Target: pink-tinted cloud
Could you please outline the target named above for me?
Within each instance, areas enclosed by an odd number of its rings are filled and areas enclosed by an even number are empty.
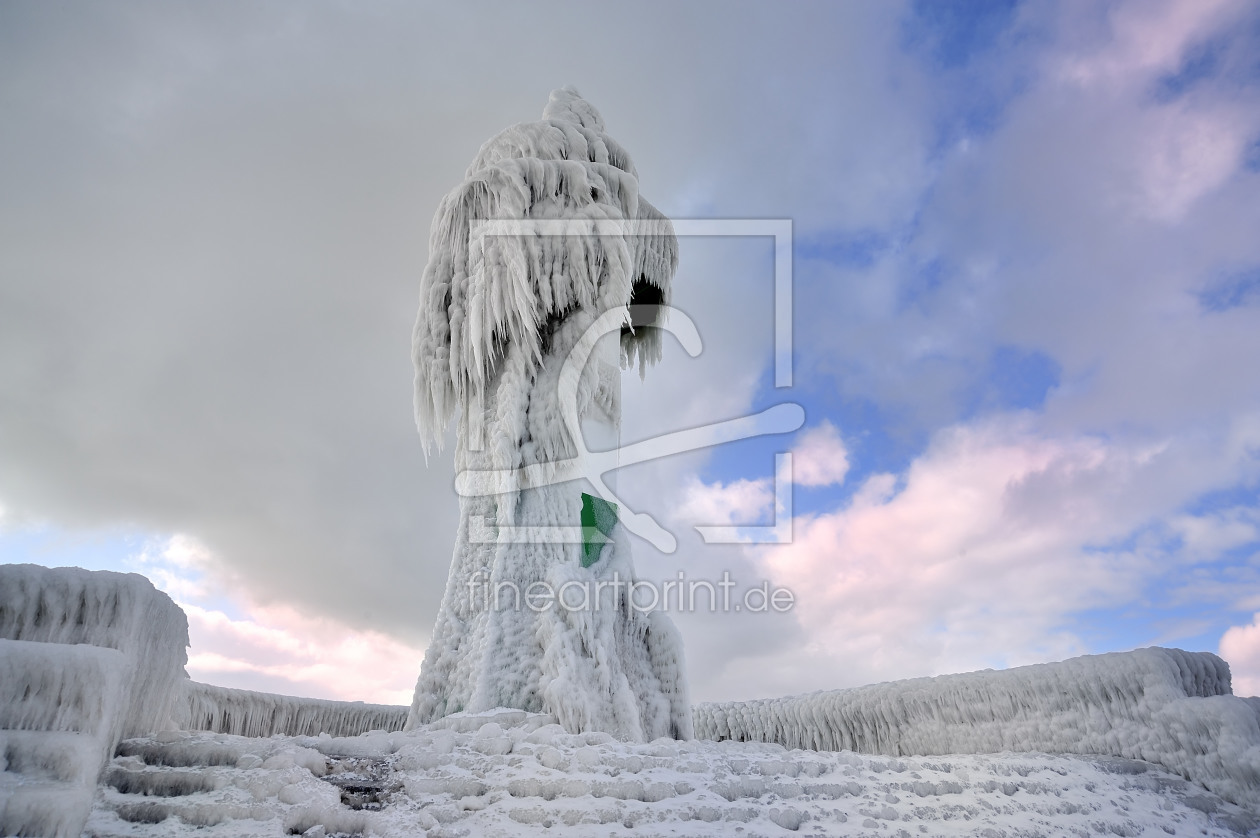
[[[190,649],[187,669],[192,679],[221,686],[308,697],[393,704],[409,704],[424,650],[380,632],[357,629],[329,614],[309,615],[283,604],[260,605],[222,559],[198,540],[185,534],[176,534],[160,542],[151,543],[133,560],[135,565],[184,610],[189,622]]]
[[[812,639],[818,687],[984,667],[1058,658],[1088,651],[1078,638],[1060,628],[1064,616],[1076,610],[1125,601],[1136,593],[1145,563],[1141,556],[1087,550],[1088,543],[1118,536],[1132,523],[1109,510],[1108,495],[1122,489],[1141,468],[1141,457],[1086,437],[1055,439],[1039,436],[1022,417],[1008,417],[943,431],[900,480],[884,474],[868,479],[848,506],[828,514],[798,519],[794,543],[766,551],[762,561],[775,580],[797,592],[797,614]]]
[[[1073,10],[1065,10],[1064,26],[1074,45],[1055,56],[1054,75],[1082,86],[1131,87],[1158,73],[1173,71],[1187,46],[1247,7],[1244,0],[1201,0],[1191,3],[1163,0],[1155,2],[1139,2],[1115,5],[1109,12],[1106,21],[1110,37],[1104,39],[1083,37],[1092,15],[1089,8],[1081,21],[1071,20]]]
[[[1222,637],[1219,648],[1219,653],[1230,665],[1233,678],[1233,691],[1235,695],[1246,696],[1260,696],[1260,613],[1256,613],[1250,625],[1236,626],[1228,629]]]
[[[180,602],[189,619],[190,641],[188,672],[193,679],[217,685],[311,697],[408,705],[424,649],[414,648],[378,632],[353,630],[333,619],[306,617],[287,607],[253,608],[246,619],[234,619],[222,612]]]

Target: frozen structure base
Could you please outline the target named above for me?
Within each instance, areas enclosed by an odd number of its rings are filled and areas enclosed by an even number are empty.
[[[1107,755],[1157,764],[1234,802],[1260,801],[1260,700],[1233,697],[1227,663],[1212,654],[1150,647],[1132,652],[1085,656],[1058,663],[910,680],[778,699],[700,704],[694,710],[697,737],[718,740],[773,742],[787,747],[891,755],[995,754],[1003,752]]]

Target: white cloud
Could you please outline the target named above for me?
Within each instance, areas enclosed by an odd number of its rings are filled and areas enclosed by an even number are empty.
[[[203,570],[213,563],[213,557],[208,548],[193,537],[186,534],[175,534],[168,540],[163,549],[161,555],[163,559],[182,569],[190,569]]]
[[[842,484],[849,469],[848,451],[837,430],[827,419],[818,425],[802,434],[792,449],[792,478],[799,486],[816,487]]]
[[[1102,12],[1087,6],[1035,7],[1048,17],[1045,30],[992,70],[1024,78],[1020,88],[962,148],[944,149],[913,236],[881,251],[872,267],[815,267],[818,296],[801,312],[812,340],[802,354],[811,369],[828,376],[843,395],[871,401],[923,434],[968,415],[974,390],[985,385],[994,348],[1010,344],[1046,355],[1062,369],[1059,384],[1046,401],[1064,431],[1176,434],[1257,406],[1254,390],[1235,385],[1247,377],[1246,360],[1260,352],[1254,309],[1217,314],[1200,311],[1196,293],[1224,271],[1258,263],[1256,177],[1241,169],[1242,151],[1260,132],[1260,114],[1253,91],[1207,79],[1186,96],[1163,102],[1152,93],[1161,73],[1176,71],[1187,51],[1229,25],[1248,5],[1119,3]],[[1083,84],[1053,70],[1074,61],[1097,83]],[[962,107],[991,107],[981,96]],[[1097,81],[1115,74],[1124,84]]]
[[[177,533],[163,540],[150,541],[131,561],[137,571],[148,577],[155,586],[177,600],[195,600],[209,596],[216,586],[213,580],[221,575],[222,571],[212,552],[192,536]]]
[[[772,478],[741,479],[726,483],[705,483],[692,474],[685,477],[680,497],[673,505],[673,517],[679,521],[703,525],[722,525],[747,524],[770,517],[775,502],[775,484]],[[790,450],[793,455],[791,481],[801,486],[818,487],[842,484],[849,469],[848,451],[837,430],[829,421],[825,421],[801,434]],[[779,475],[779,479],[788,480],[788,475]]]
[[[771,480],[767,478],[753,480],[743,479],[726,484],[719,482],[707,484],[691,475],[684,490],[676,519],[696,525],[734,525],[754,523],[768,513],[774,502],[774,490]]]
[[[1198,199],[1223,185],[1237,169],[1249,138],[1247,125],[1227,112],[1213,112],[1182,105],[1171,105],[1148,114],[1142,120],[1145,130],[1138,136],[1133,151],[1138,170],[1137,192],[1132,196],[1132,212],[1168,223],[1181,220]]]
[[[1180,536],[1184,543],[1184,550],[1190,560],[1200,562],[1216,560],[1223,553],[1233,548],[1260,541],[1260,510],[1248,507],[1237,506],[1196,515],[1177,515],[1168,522],[1169,529]]]
[[[1260,696],[1260,613],[1256,613],[1250,625],[1232,627],[1226,631],[1220,642],[1219,653],[1230,665],[1233,678],[1233,691],[1235,695],[1248,696]]]

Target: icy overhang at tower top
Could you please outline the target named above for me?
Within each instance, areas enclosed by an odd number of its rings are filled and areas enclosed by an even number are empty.
[[[677,240],[667,219],[639,194],[637,170],[626,151],[606,133],[601,115],[571,87],[553,91],[540,121],[515,125],[485,143],[458,186],[443,199],[433,221],[429,245],[430,259],[422,278],[420,314],[414,336],[416,420],[427,451],[441,445],[442,434],[460,406],[481,399],[509,344],[528,348],[528,363],[537,366],[555,323],[577,310],[604,311],[617,306],[632,306],[621,339],[621,363],[643,369],[660,358],[660,331],[654,328],[662,306],[668,306],[678,258]],[[545,235],[543,226],[522,229],[519,235],[477,236],[477,226],[487,220],[563,221],[570,231],[585,223],[591,235]],[[625,236],[595,235],[608,224],[627,223]]]

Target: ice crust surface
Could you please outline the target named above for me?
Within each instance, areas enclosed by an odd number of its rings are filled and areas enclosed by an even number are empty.
[[[124,742],[106,774],[83,834],[93,836],[354,836],[581,836],[966,836],[1230,836],[1259,834],[1256,808],[1236,805],[1150,763],[1115,758],[1019,754],[895,757],[787,749],[777,744],[660,739],[649,743],[626,743],[600,732],[568,733],[550,716],[500,708],[479,714],[456,714],[408,732],[377,732],[349,738],[303,737],[242,738],[225,734],[174,732]]]
[[[627,152],[607,134],[597,110],[570,88],[553,91],[540,121],[512,126],[484,144],[460,184],[445,197],[434,217],[413,340],[416,421],[427,450],[439,442],[457,412],[456,474],[483,475],[478,490],[460,497],[460,519],[447,586],[415,690],[408,726],[421,726],[451,713],[505,706],[552,714],[573,732],[599,730],[629,741],[690,737],[692,725],[681,640],[667,616],[632,610],[623,587],[596,588],[597,584],[635,579],[630,540],[619,523],[593,565],[582,567],[581,541],[501,535],[523,527],[553,533],[565,528],[580,532],[581,494],[597,490],[561,466],[581,459],[580,423],[597,418],[619,439],[621,364],[645,366],[660,354],[654,314],[669,302],[678,245],[669,222],[640,195],[638,176]],[[565,588],[595,592],[584,607],[532,610],[520,598],[535,586],[554,592]],[[596,324],[611,323],[609,352],[594,351],[586,364],[565,365]],[[558,233],[524,226],[488,236],[480,232],[490,222],[559,222]]]
[[[1105,754],[1157,764],[1237,802],[1260,800],[1260,703],[1232,696],[1228,665],[1215,655],[1151,647],[1131,652],[1084,656],[1062,662],[904,681],[758,701],[699,704],[695,709],[696,733],[702,738],[776,742],[789,747],[903,755],[1018,752]]]

